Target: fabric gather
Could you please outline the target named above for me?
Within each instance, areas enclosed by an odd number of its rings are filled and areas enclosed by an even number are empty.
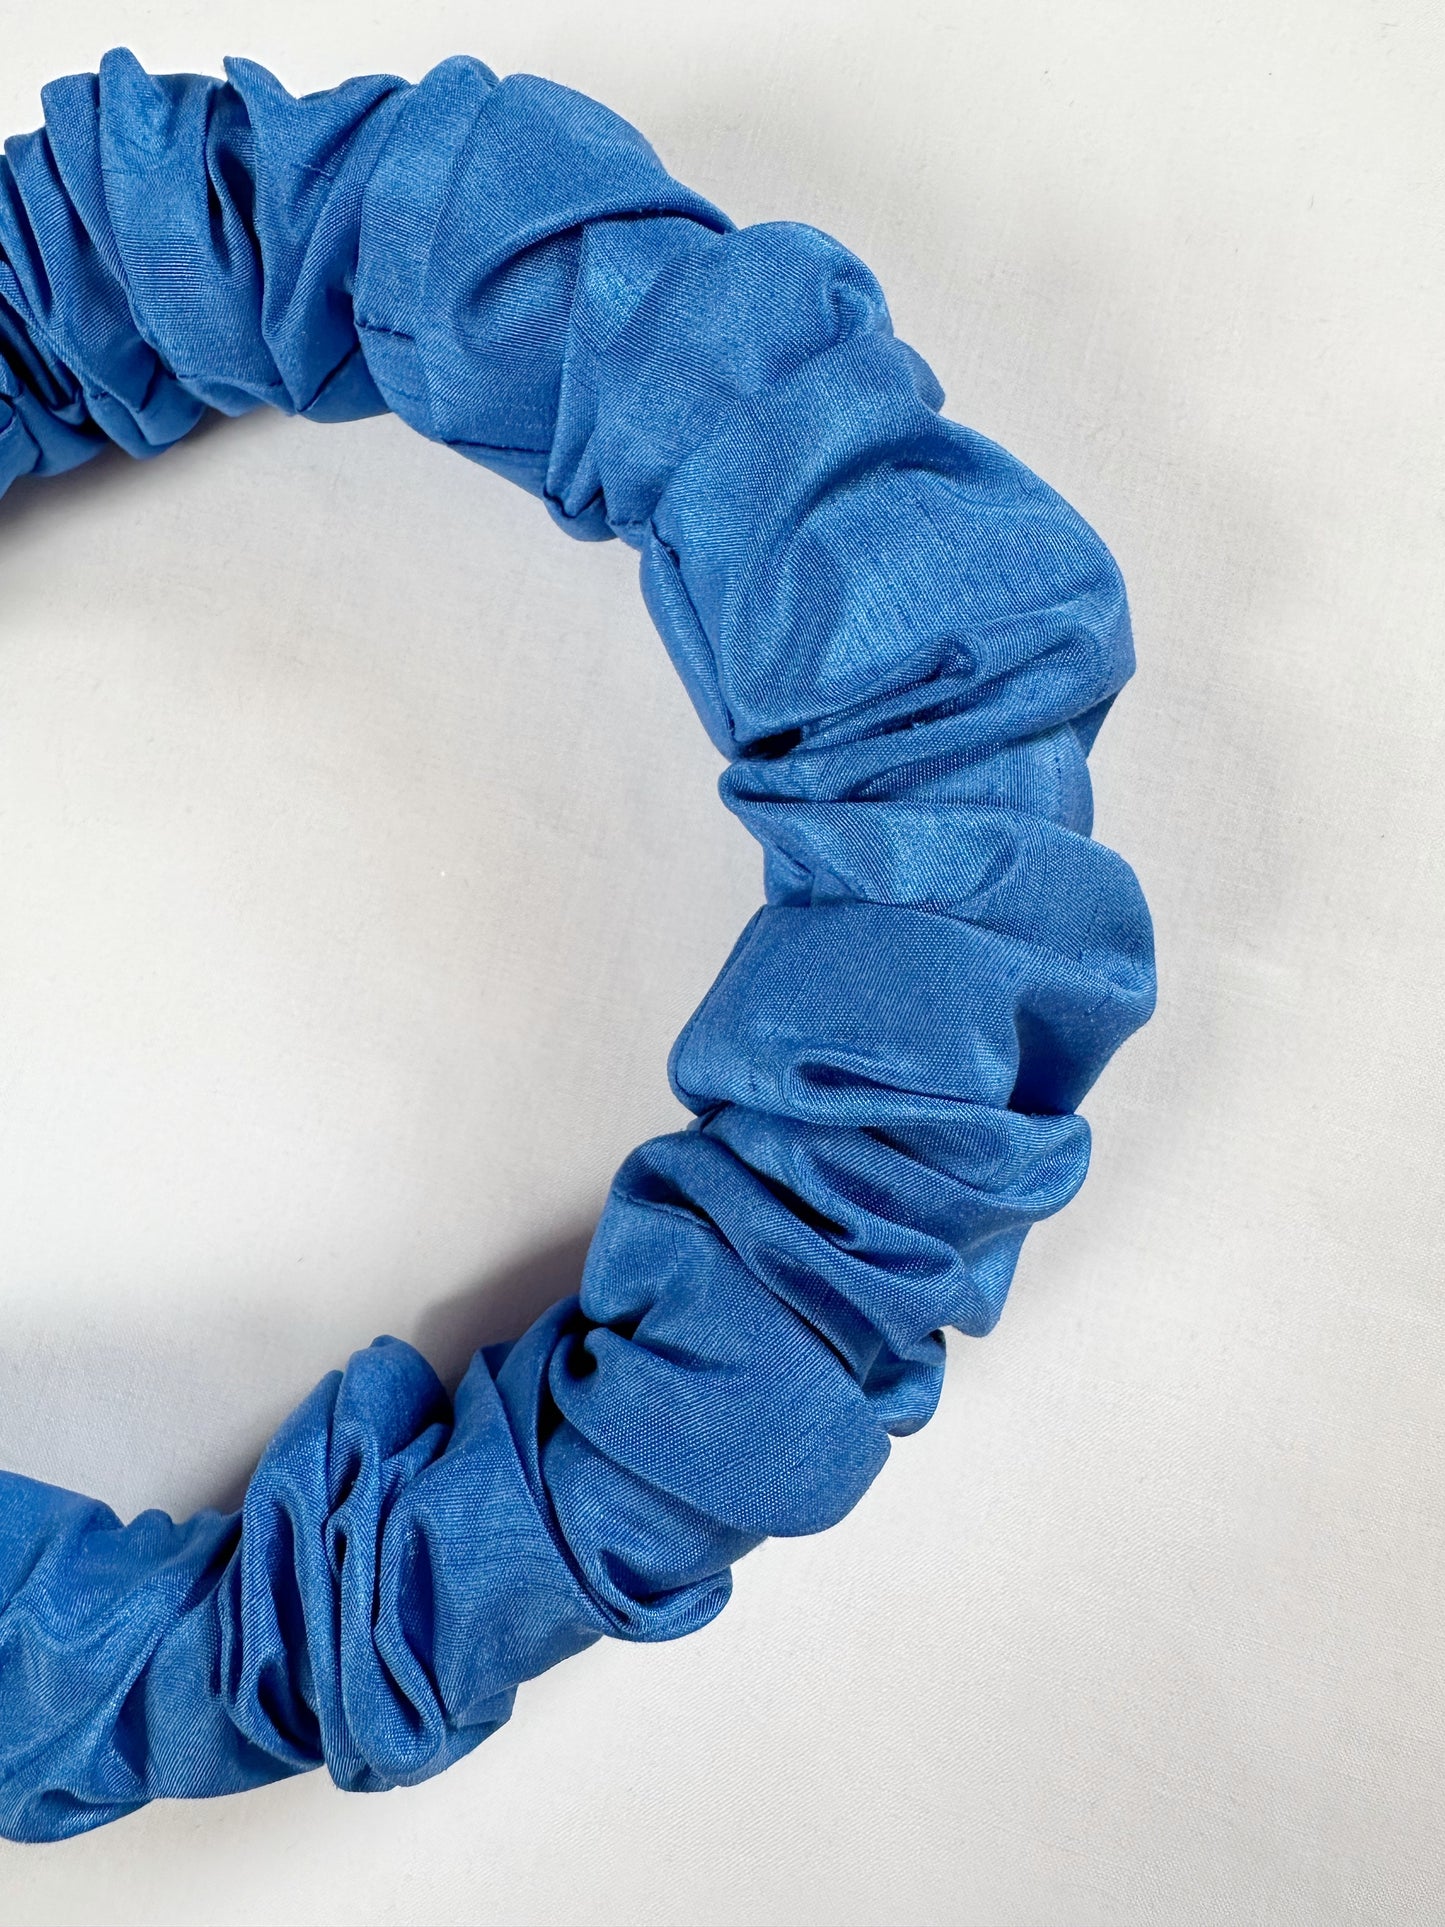
[[[0,484],[65,471],[108,445],[152,456],[202,419],[267,405],[325,423],[393,411],[418,430],[531,490],[570,534],[634,546],[648,609],[727,768],[720,791],[765,850],[765,899],[673,1050],[669,1075],[693,1125],[640,1147],[617,1174],[578,1292],[511,1344],[477,1352],[453,1401],[413,1347],[383,1337],[321,1383],[269,1443],[237,1514],[119,1519],[98,1501],[0,1473],[0,1834],[49,1841],[109,1822],[153,1798],[225,1794],[325,1764],[340,1787],[365,1791],[421,1781],[472,1749],[509,1717],[517,1685],[602,1636],[664,1640],[700,1627],[727,1602],[732,1564],[767,1535],[815,1533],[842,1517],[939,1398],[946,1327],[983,1335],[997,1320],[1027,1226],[1064,1205],[1084,1179],[1090,1138],[1076,1107],[1154,999],[1150,920],[1129,867],[1092,839],[1087,750],[1133,663],[1125,590],[1106,548],[1065,502],[996,445],[947,419],[927,364],[895,337],[877,282],[838,242],[794,223],[736,229],[606,108],[550,82],[448,59],[417,84],[373,76],[298,100],[252,62],[227,62],[227,80],[148,74],[125,50],[44,90],[44,129],[7,142],[0,174]]]

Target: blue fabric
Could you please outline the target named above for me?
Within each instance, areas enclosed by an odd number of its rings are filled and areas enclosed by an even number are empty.
[[[121,50],[44,92],[45,130],[8,142],[0,182],[0,483],[67,469],[111,442],[139,457],[167,448],[205,413],[268,405],[328,422],[385,411],[534,491],[571,534],[634,545],[649,610],[727,767],[721,794],[765,848],[766,897],[671,1056],[672,1084],[696,1122],[633,1153],[616,1177],[577,1296],[553,1308],[514,1344],[477,1353],[453,1402],[413,1348],[382,1338],[320,1384],[268,1445],[238,1514],[120,1521],[100,1502],[0,1474],[0,1832],[48,1840],[108,1822],[156,1796],[219,1795],[321,1764],[352,1790],[421,1781],[469,1750],[509,1717],[516,1685],[604,1634],[655,1641],[698,1628],[726,1603],[732,1562],[766,1535],[816,1532],[843,1516],[939,1397],[945,1325],[981,1335],[996,1321],[1027,1225],[1065,1204],[1085,1175],[1089,1133],[1076,1108],[1110,1054],[1152,1008],[1151,927],[1129,868],[1092,840],[1087,749],[1133,662],[1123,585],[1105,547],[1059,498],[995,445],[942,417],[935,377],[896,337],[869,271],[826,235],[788,223],[736,230],[609,111],[552,83],[449,59],[414,86],[383,76],[296,100],[255,64],[229,62],[227,80],[149,76]]]

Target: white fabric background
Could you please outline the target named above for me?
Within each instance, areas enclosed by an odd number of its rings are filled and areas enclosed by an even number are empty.
[[[1095,754],[1100,834],[1135,862],[1158,918],[1161,1011],[1090,1098],[1096,1165],[1080,1201],[1030,1240],[1004,1324],[987,1343],[955,1342],[943,1408],[840,1529],[754,1555],[722,1620],[674,1648],[602,1646],[522,1691],[514,1724],[439,1782],[377,1800],[340,1797],[322,1775],[207,1806],[166,1806],[56,1849],[0,1847],[3,1927],[383,1923],[960,1923],[962,1927],[1437,1927],[1445,1912],[1443,951],[1445,947],[1441,185],[1445,38],[1430,0],[888,0],[326,5],[300,0],[60,0],[6,11],[0,124],[35,125],[39,84],[127,41],[150,67],[215,69],[228,50],[263,59],[297,90],[467,51],[591,91],[642,126],[676,172],[743,219],[805,218],[868,260],[961,418],[1007,444],[1072,499],[1113,545],[1131,586],[1142,665]],[[322,1373],[382,1329],[418,1340],[447,1369],[569,1286],[612,1168],[634,1140],[675,1122],[663,1058],[760,893],[758,854],[712,796],[717,764],[644,617],[628,552],[569,544],[528,498],[386,421],[325,430],[266,417],[213,430],[146,469],[112,461],[0,507],[0,1462],[137,1509],[232,1500],[267,1433]]]

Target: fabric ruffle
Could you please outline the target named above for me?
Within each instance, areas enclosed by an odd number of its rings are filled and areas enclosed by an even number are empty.
[[[150,76],[121,51],[44,91],[45,129],[7,143],[0,175],[0,484],[70,468],[108,443],[147,457],[183,436],[209,408],[236,415],[262,403],[327,422],[385,411],[534,491],[571,534],[635,546],[648,608],[727,767],[721,794],[764,847],[766,898],[674,1049],[669,1072],[694,1126],[640,1147],[618,1172],[576,1297],[551,1309],[517,1343],[477,1353],[453,1402],[412,1347],[382,1338],[321,1384],[270,1442],[237,1515],[119,1520],[97,1501],[0,1474],[0,1833],[49,1840],[110,1821],[154,1797],[224,1794],[324,1763],[343,1788],[419,1782],[469,1750],[508,1717],[517,1685],[605,1633],[650,1641],[690,1632],[726,1603],[732,1563],[766,1535],[816,1532],[843,1516],[939,1397],[945,1325],[981,1335],[997,1318],[1027,1225],[1064,1205],[1085,1176],[1089,1135],[1076,1106],[1154,999],[1149,917],[1129,868],[1092,840],[1087,748],[1133,661],[1123,585],[1103,544],[1058,497],[995,445],[941,417],[937,381],[895,336],[873,276],[828,236],[788,223],[735,230],[608,110],[550,82],[449,59],[415,86],[380,76],[296,100],[253,63],[228,62],[228,80]]]

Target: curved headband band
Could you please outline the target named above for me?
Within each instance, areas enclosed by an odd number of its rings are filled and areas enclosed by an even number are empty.
[[[108,442],[144,457],[182,437],[209,408],[235,415],[262,403],[327,422],[385,411],[532,490],[571,534],[635,546],[646,604],[727,767],[721,795],[764,846],[766,897],[670,1057],[671,1084],[696,1121],[635,1151],[615,1178],[579,1290],[512,1344],[477,1353],[453,1402],[416,1350],[382,1338],[320,1384],[267,1446],[238,1514],[120,1521],[100,1502],[0,1474],[0,1832],[46,1840],[104,1823],[156,1796],[217,1795],[325,1763],[342,1788],[377,1789],[434,1775],[507,1719],[517,1684],[606,1633],[648,1641],[688,1633],[726,1603],[732,1562],[767,1535],[815,1532],[842,1517],[939,1396],[945,1326],[980,1335],[996,1320],[1027,1225],[1064,1204],[1084,1177],[1089,1137],[1075,1107],[1154,996],[1149,918],[1128,867],[1092,839],[1086,750],[1132,663],[1124,589],[1105,548],[1060,499],[995,445],[939,416],[943,396],[924,362],[896,339],[874,278],[826,235],[788,223],[736,230],[609,111],[556,85],[453,58],[415,85],[381,76],[296,100],[253,63],[228,63],[228,81],[148,75],[125,51],[44,90],[45,129],[7,143],[0,178],[0,483],[70,468]]]

